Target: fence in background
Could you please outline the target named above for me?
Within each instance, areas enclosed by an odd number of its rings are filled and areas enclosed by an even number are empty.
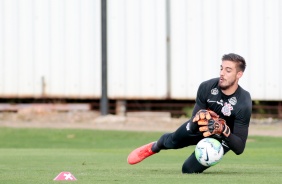
[[[241,86],[249,91],[254,101],[273,101],[279,103],[282,99],[282,75],[281,71],[282,29],[282,3],[278,0],[201,0],[180,0],[176,1],[168,0],[125,0],[121,1],[113,0],[107,0],[108,21],[108,96],[110,100],[124,99],[128,101],[157,100],[168,100],[183,101],[195,99],[197,86],[204,80],[218,76],[221,56],[227,53],[234,52],[243,55],[247,62],[247,69],[240,82]],[[0,4],[0,98],[5,99],[43,99],[47,98],[80,100],[85,99],[98,100],[101,96],[101,0],[48,0],[36,1],[2,0]],[[272,107],[264,106],[264,108],[271,109]]]

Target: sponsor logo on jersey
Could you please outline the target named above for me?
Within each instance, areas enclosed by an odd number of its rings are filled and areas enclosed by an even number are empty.
[[[213,88],[211,91],[212,96],[213,95],[217,95],[219,91],[218,90],[217,88]]]
[[[209,99],[206,101],[209,103],[216,103],[222,106],[223,106],[223,100],[217,101],[213,101]]]
[[[235,105],[237,104],[237,100],[236,97],[231,97],[233,98],[228,99],[229,103],[234,106]]]

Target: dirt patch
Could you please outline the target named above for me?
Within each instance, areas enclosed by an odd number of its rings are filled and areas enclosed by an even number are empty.
[[[187,118],[171,118],[167,116],[152,116],[152,114],[146,116],[146,113],[141,116],[116,116],[114,115],[100,116],[99,112],[91,111],[76,111],[62,112],[52,111],[41,109],[35,108],[37,109],[25,109],[20,111],[16,113],[12,113],[4,112],[0,113],[0,126],[4,127],[27,128],[65,128],[88,129],[111,130],[150,131],[171,132],[175,130],[182,124],[187,121]],[[280,136],[282,137],[282,120],[266,119],[260,120],[252,120],[250,126],[249,131],[249,135]]]

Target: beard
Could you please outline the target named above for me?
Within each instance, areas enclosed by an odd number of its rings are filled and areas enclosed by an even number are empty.
[[[219,86],[221,90],[226,90],[233,86],[235,84],[236,80],[235,79],[231,81],[227,81],[225,80],[222,82],[219,81]],[[225,82],[227,84],[222,84]]]

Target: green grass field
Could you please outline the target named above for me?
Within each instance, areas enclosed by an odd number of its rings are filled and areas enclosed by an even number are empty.
[[[190,155],[194,148],[194,146],[178,150],[171,150],[163,151],[145,160],[141,163],[136,165],[128,165],[126,161],[128,155],[132,149],[149,142],[157,139],[162,133],[150,132],[133,132],[111,131],[83,130],[63,129],[65,130],[53,129],[26,129],[0,128],[0,184],[24,184],[65,183],[71,181],[52,181],[61,171],[70,171],[77,179],[76,183],[105,183],[109,184],[126,183],[170,183],[214,183],[247,184],[254,183],[269,184],[282,182],[282,138],[264,137],[250,137],[244,153],[237,157],[233,152],[229,152],[220,163],[212,167],[201,174],[181,174],[182,163]]]

